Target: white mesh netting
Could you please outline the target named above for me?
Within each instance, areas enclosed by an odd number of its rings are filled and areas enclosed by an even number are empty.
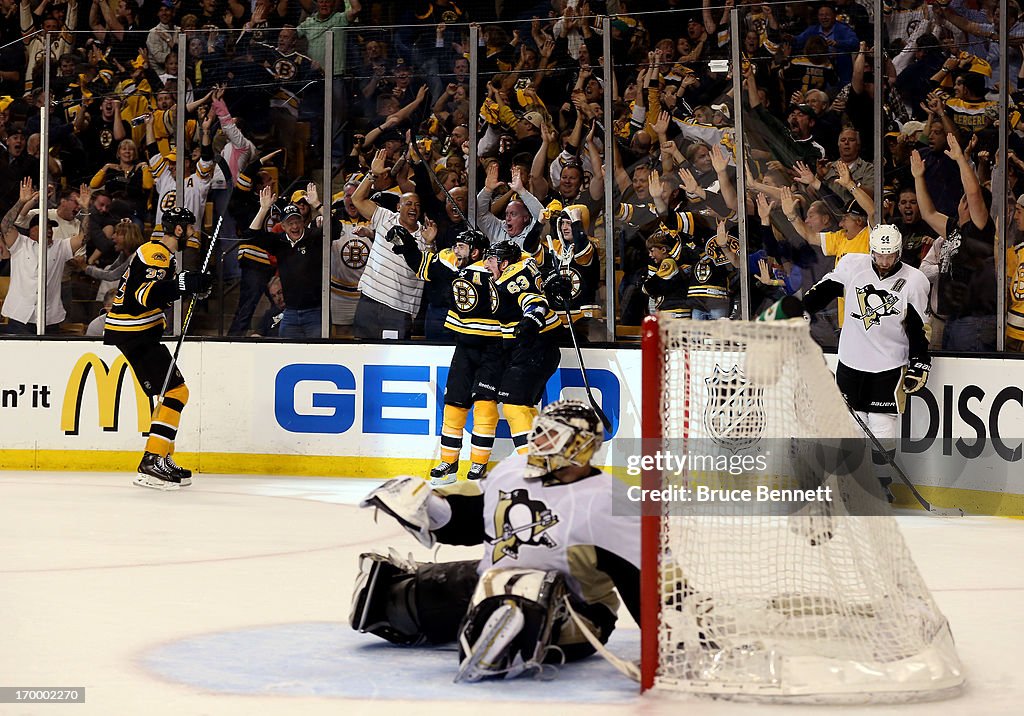
[[[853,438],[856,446],[865,447],[821,354],[802,320],[781,322],[691,321],[662,318],[659,322],[663,352],[662,447],[675,452],[706,453],[709,445],[724,453],[762,457],[769,469],[740,475],[695,469],[663,476],[663,486],[755,489],[759,483],[781,488],[824,484],[833,487],[833,503],[808,502],[794,514],[792,502],[663,503],[659,556],[663,593],[656,688],[760,699],[809,700],[825,702],[922,700],[953,695],[964,681],[949,628],[917,570],[894,518],[881,503],[874,479],[864,482],[805,458],[821,439]]]

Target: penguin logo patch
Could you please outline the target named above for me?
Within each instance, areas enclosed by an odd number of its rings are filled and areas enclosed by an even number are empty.
[[[897,307],[898,297],[883,289],[876,289],[873,285],[869,284],[863,287],[857,287],[856,292],[860,313],[851,312],[852,317],[863,321],[865,331],[880,324],[880,318],[884,316],[893,316],[901,314]]]
[[[558,544],[545,532],[560,521],[542,501],[530,499],[529,492],[525,489],[516,489],[510,492],[499,491],[499,497],[494,516],[494,522],[498,535],[487,542],[493,546],[492,561],[495,565],[506,556],[517,560],[520,547],[524,545],[554,548]]]

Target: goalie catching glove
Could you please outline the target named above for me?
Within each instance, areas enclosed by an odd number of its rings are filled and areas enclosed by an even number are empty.
[[[927,381],[930,369],[930,365],[924,361],[916,360],[912,360],[908,365],[905,372],[903,382],[903,389],[906,394],[914,394],[924,387]]]
[[[183,296],[188,295],[196,295],[202,298],[208,296],[213,284],[213,278],[205,273],[190,271],[183,271],[177,275],[177,285],[179,293]]]
[[[421,478],[410,476],[399,476],[386,482],[371,492],[358,504],[362,508],[373,507],[381,510],[393,517],[424,546],[429,548],[434,546],[436,540],[431,532],[432,523],[428,508],[428,500],[436,501],[434,505],[435,514],[446,514],[450,519],[450,509],[442,498],[432,493],[430,485]]]

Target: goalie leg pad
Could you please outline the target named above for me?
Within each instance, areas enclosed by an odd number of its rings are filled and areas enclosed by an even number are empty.
[[[386,482],[371,492],[360,503],[360,508],[374,507],[383,511],[394,518],[424,546],[430,548],[434,546],[435,540],[431,528],[427,505],[429,499],[442,499],[432,493],[430,485],[421,478],[410,476],[399,476]]]
[[[389,556],[367,552],[360,557],[360,571],[354,592],[350,620],[353,629],[374,634],[395,644],[410,645],[450,643],[457,638],[460,622],[466,613],[477,580],[476,561],[418,564],[400,559],[393,553]]]
[[[556,641],[565,616],[562,598],[565,591],[564,579],[558,572],[523,569],[491,569],[481,576],[472,598],[472,605],[459,630],[460,666],[456,681],[475,681],[498,678],[513,678],[529,670],[540,670],[550,646]]]
[[[393,557],[374,553],[365,553],[360,556],[360,572],[356,581],[350,615],[350,623],[353,629],[365,633],[371,633],[395,644],[404,645],[417,645],[426,640],[419,628],[419,621],[415,611],[413,587],[415,577],[411,565],[405,564]]]

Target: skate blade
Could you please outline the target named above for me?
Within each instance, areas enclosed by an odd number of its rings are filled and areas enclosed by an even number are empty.
[[[138,474],[133,481],[133,485],[164,491],[171,491],[180,489],[177,483],[165,481],[143,474]]]
[[[457,473],[451,473],[445,476],[432,478],[429,480],[431,486],[441,486],[453,484],[458,480]]]

